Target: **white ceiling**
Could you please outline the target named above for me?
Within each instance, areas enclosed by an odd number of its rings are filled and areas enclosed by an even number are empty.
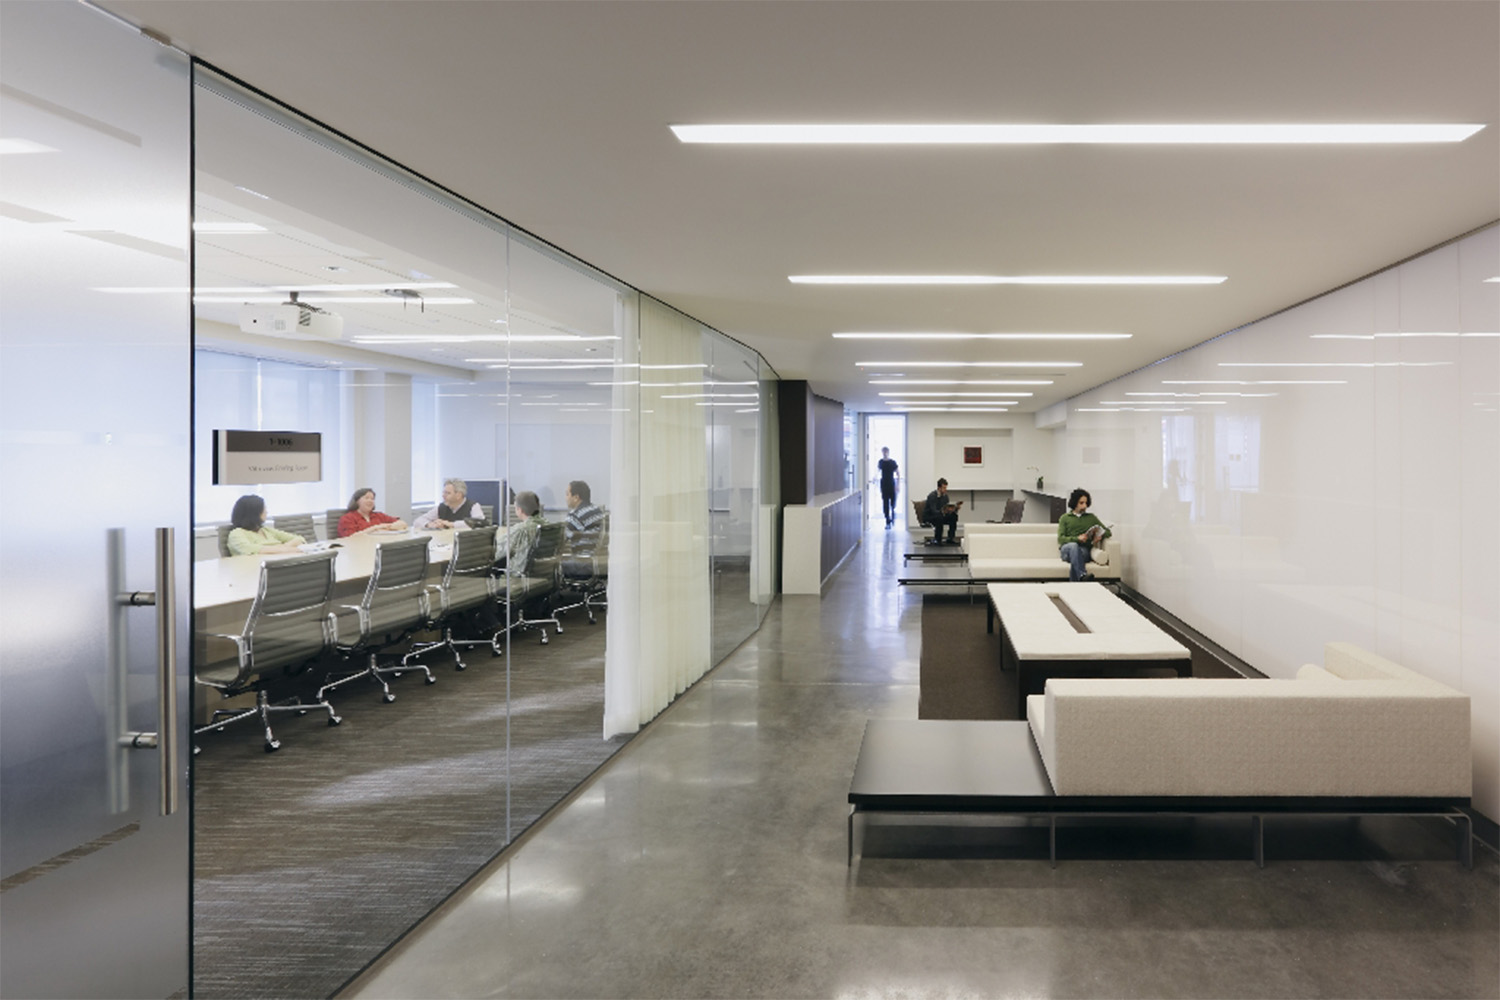
[[[104,0],[112,11],[598,266],[760,350],[783,377],[810,379],[816,390],[866,410],[882,407],[856,360],[1080,360],[1018,409],[1034,410],[1500,218],[1500,2],[1476,2],[1236,2],[771,3],[312,2]],[[1473,122],[1487,127],[1465,143],[1434,146],[705,147],[679,144],[668,124],[753,121],[1052,122]],[[1218,286],[889,288],[793,286],[786,276],[799,273],[1224,274]],[[835,330],[911,330],[1130,332],[1129,341],[916,345],[831,339]]]

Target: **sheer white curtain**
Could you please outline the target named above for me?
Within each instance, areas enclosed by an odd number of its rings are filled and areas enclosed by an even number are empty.
[[[635,355],[639,360],[639,387],[617,386],[616,404],[627,411],[613,426],[618,437],[612,449],[617,498],[611,517],[610,565],[604,736],[633,732],[656,715],[710,667],[712,618],[710,597],[708,491],[704,408],[694,394],[684,385],[705,380],[705,329],[669,307],[641,296]],[[638,407],[626,403],[632,388],[638,389]]]

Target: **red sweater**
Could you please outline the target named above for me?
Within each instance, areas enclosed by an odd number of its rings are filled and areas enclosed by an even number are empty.
[[[337,526],[337,535],[342,538],[358,533],[372,526],[394,522],[398,519],[378,511],[373,511],[367,521],[357,510],[345,513],[340,519]]]

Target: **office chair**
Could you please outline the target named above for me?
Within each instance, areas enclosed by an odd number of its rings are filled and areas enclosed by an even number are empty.
[[[1021,523],[1026,500],[1022,499],[1010,499],[1006,501],[1000,524]]]
[[[338,538],[338,525],[341,518],[348,512],[347,508],[327,508],[325,514],[325,530],[326,540],[333,541]]]
[[[549,522],[541,525],[528,565],[518,573],[507,572],[500,580],[500,600],[506,611],[507,624],[493,635],[491,642],[494,651],[498,656],[504,652],[500,639],[514,629],[538,628],[541,632],[541,645],[550,642],[545,626],[550,623],[559,634],[563,630],[556,614],[549,614],[545,617],[527,618],[526,609],[545,602],[558,590],[564,527],[561,522]],[[510,619],[510,611],[517,613],[515,619]]]
[[[236,527],[232,524],[222,524],[217,527],[218,545],[219,553],[221,557],[231,557],[233,554],[228,546],[228,539],[230,532]]]
[[[329,726],[342,722],[330,704],[319,695],[314,706],[294,697],[291,704],[272,704],[267,691],[278,682],[301,671],[330,648],[334,638],[335,623],[330,607],[335,579],[334,564],[336,551],[309,555],[262,561],[257,591],[241,633],[214,635],[235,642],[238,657],[233,664],[210,665],[196,671],[195,680],[229,698],[254,691],[258,700],[255,708],[243,710],[215,710],[212,722],[193,731],[196,736],[210,730],[221,731],[229,724],[258,714],[264,726],[266,752],[280,749],[269,722],[271,712],[295,711],[302,715],[315,706],[327,710]]]
[[[383,675],[398,676],[407,669],[421,669],[426,675],[426,685],[434,684],[436,680],[429,668],[420,663],[410,667],[410,653],[393,666],[379,666],[379,650],[401,642],[430,621],[427,580],[431,535],[380,543],[376,546],[374,569],[361,602],[357,605],[344,605],[342,609],[357,614],[358,636],[352,643],[335,642],[344,657],[369,656],[366,667],[325,683],[318,691],[318,700],[323,700],[326,692],[367,675],[382,686],[384,703],[394,702],[395,697]]]
[[[933,526],[927,515],[925,501],[921,500],[912,501],[916,516],[919,528],[926,529],[931,529]]]
[[[312,514],[302,514],[277,517],[272,523],[279,530],[301,536],[304,542],[314,542],[319,540],[315,528]]]
[[[428,623],[430,627],[442,627],[444,636],[440,641],[414,645],[408,654],[408,659],[436,648],[445,647],[453,651],[456,670],[465,670],[467,665],[461,659],[460,646],[491,645],[491,638],[475,640],[455,639],[453,632],[456,623],[492,606],[497,590],[494,577],[496,526],[453,532],[452,554],[437,589],[439,596],[439,612]]]
[[[560,570],[561,574],[560,593],[579,598],[575,602],[554,608],[554,615],[559,617],[568,611],[581,607],[585,608],[590,626],[598,623],[594,613],[595,608],[607,608],[609,518],[607,514],[596,531],[575,533],[570,539],[561,557]]]

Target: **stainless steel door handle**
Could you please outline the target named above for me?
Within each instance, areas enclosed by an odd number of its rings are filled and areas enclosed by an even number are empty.
[[[124,731],[120,733],[116,744],[123,749],[155,749],[159,751],[158,767],[160,815],[169,816],[175,813],[180,805],[176,778],[179,756],[177,696],[177,636],[176,631],[175,528],[156,528],[155,592],[122,592],[118,598],[119,603],[128,607],[154,606],[156,610],[157,732]],[[116,565],[123,564],[123,550],[119,549]],[[114,544],[122,545],[122,537],[117,531]],[[123,670],[123,647],[118,653]],[[120,799],[116,809],[122,809],[124,800]],[[123,697],[123,683],[119,691]]]
[[[156,528],[156,581],[158,728],[160,815],[169,816],[177,811],[179,804],[177,773],[179,754],[177,696],[177,659],[175,553],[175,529],[171,527]]]

